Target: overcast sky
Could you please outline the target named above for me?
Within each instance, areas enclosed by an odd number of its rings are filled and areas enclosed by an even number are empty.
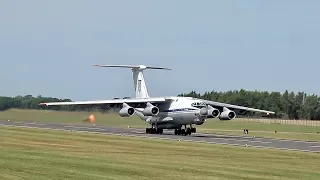
[[[167,96],[195,90],[202,93],[210,90],[224,91],[237,89],[279,91],[302,91],[320,94],[319,68],[320,64],[320,10],[320,1],[269,0],[265,1],[210,0],[192,1],[182,0],[178,1],[170,0],[153,1],[145,0],[126,1],[88,0],[23,1],[9,0],[1,0],[0,5],[0,96],[11,96],[31,94],[79,100],[105,99],[115,97],[134,96],[132,73],[127,69],[110,69],[93,67],[92,64],[140,64],[172,68],[172,71],[149,70],[144,72],[150,96]]]

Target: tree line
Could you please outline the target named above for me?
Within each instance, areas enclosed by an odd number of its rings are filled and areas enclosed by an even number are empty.
[[[213,91],[209,92],[206,92],[202,94],[192,91],[189,93],[180,94],[177,96],[187,96],[220,102],[244,106],[273,111],[277,113],[272,116],[276,118],[287,119],[301,119],[316,120],[320,120],[320,97],[313,94],[308,96],[305,92],[300,92],[296,93],[292,92],[289,93],[287,90],[283,93],[278,92],[256,91],[249,91],[242,89],[241,90],[237,90],[222,92]],[[249,113],[249,115],[253,115],[253,113]]]
[[[40,103],[45,102],[69,102],[72,100],[70,99],[61,99],[49,97],[44,97],[40,96],[34,97],[31,95],[25,95],[27,96],[22,96],[10,97],[0,96],[0,111],[2,111],[7,110],[12,108],[25,109],[42,109],[46,108],[42,106],[39,106]],[[50,107],[51,109],[56,110],[72,110],[72,107],[62,106],[60,107],[56,106],[54,107]]]
[[[201,94],[194,91],[179,94],[178,96],[186,96],[226,103],[268,110],[276,112],[276,114],[272,117],[286,119],[299,119],[320,120],[320,98],[316,95],[307,95],[306,93],[302,92],[295,93],[286,91],[283,93],[278,92],[256,91],[249,91],[243,89],[237,90],[222,92],[212,91]],[[112,109],[114,107],[106,106],[90,106],[86,105],[70,106],[52,106],[48,107],[44,106],[39,106],[40,103],[45,102],[71,102],[71,99],[62,99],[50,97],[45,97],[39,96],[35,97],[31,95],[22,96],[10,97],[0,96],[0,112],[11,108],[26,109],[47,109],[54,110],[77,111],[83,111],[85,110],[90,111],[94,108],[104,111]],[[249,112],[250,117],[256,114]]]

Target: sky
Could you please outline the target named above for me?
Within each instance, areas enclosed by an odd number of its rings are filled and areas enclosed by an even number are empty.
[[[170,67],[172,71],[150,70],[145,71],[145,77],[150,96],[173,96],[194,90],[201,93],[214,90],[219,91],[238,90],[242,88],[247,90],[272,91],[303,91],[307,93],[320,94],[319,72],[320,62],[320,10],[320,1],[277,0],[259,1],[203,0],[199,1],[183,0],[163,0],[159,1],[137,0],[119,0],[115,1],[103,0],[57,0],[53,1],[31,0],[27,1],[1,0],[0,5],[0,96],[38,95],[79,100],[109,99],[115,97],[134,96],[132,73],[129,69],[97,68],[91,64],[122,64]]]

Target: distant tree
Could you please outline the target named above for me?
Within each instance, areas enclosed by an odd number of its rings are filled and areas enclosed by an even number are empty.
[[[241,89],[237,90],[222,92],[218,92],[214,90],[206,92],[202,94],[192,91],[188,93],[182,93],[177,95],[181,97],[186,96],[221,102],[250,107],[274,111],[277,113],[273,117],[289,119],[303,119],[320,120],[320,98],[316,95],[307,95],[306,93],[302,92],[295,93],[286,91],[282,94],[279,92],[255,91],[249,91]],[[75,106],[53,106],[47,107],[38,105],[42,102],[71,102],[71,99],[62,99],[51,97],[44,97],[40,95],[35,97],[31,95],[24,96],[8,97],[0,96],[0,111],[6,110],[11,108],[28,109],[43,109],[73,111],[83,111],[100,110],[103,112],[108,112],[115,107],[102,105],[88,106],[81,105]],[[256,113],[250,112],[246,114],[254,116]]]
[[[254,107],[254,108],[270,110],[276,112],[275,117],[279,118],[292,119],[303,119],[320,120],[320,97],[313,95],[308,95],[303,92],[299,92],[296,94],[287,90],[282,94],[279,92],[272,92],[270,93],[266,91],[247,91],[243,89],[238,90],[222,92],[218,92],[214,91],[208,92],[203,93],[202,95],[194,91],[187,93],[180,94],[179,96],[187,96],[194,97],[221,102],[229,103],[244,106]],[[250,112],[249,115],[254,115],[254,113]]]

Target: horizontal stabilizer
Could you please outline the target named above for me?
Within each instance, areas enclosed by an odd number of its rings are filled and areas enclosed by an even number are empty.
[[[141,65],[103,65],[95,64],[92,66],[101,67],[109,67],[124,68],[138,69],[142,70],[147,69],[156,69],[167,70],[171,70],[170,68],[160,67],[149,66]]]

